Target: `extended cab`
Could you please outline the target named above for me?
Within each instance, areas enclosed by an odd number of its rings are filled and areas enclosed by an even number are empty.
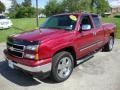
[[[30,72],[31,73],[37,73],[40,75],[44,75],[42,76],[49,74],[55,81],[60,82],[61,82],[67,79],[71,74],[75,65],[78,64],[92,56],[94,52],[95,52],[101,49],[105,51],[111,51],[113,47],[115,34],[116,26],[117,25],[111,24],[103,24],[99,16],[95,14],[87,13],[68,13],[66,14],[62,14],[56,15],[49,17],[45,23],[37,30],[29,31],[31,32],[26,32],[8,37],[7,42],[7,47],[4,51],[5,56],[7,61],[10,68],[15,69],[19,69]]]

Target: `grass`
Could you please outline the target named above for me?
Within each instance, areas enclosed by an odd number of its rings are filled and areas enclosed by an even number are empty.
[[[103,18],[103,22],[110,23],[114,23],[117,27],[117,29],[116,38],[120,39],[120,18],[116,18],[106,17],[107,18]]]
[[[21,19],[12,19],[13,25],[13,27],[9,29],[4,30],[0,30],[0,42],[5,42],[7,37],[10,35],[20,33],[25,31],[29,31],[35,29],[36,27],[36,23],[35,25],[36,19],[34,18],[25,18]],[[120,39],[120,21],[119,20],[120,18],[103,18],[103,21],[106,22],[111,23],[115,23],[117,26],[117,32],[116,37]],[[42,18],[39,20],[39,24],[41,25],[46,19],[47,18]]]
[[[36,19],[34,18],[24,18],[20,19],[12,19],[13,25],[13,27],[9,29],[4,30],[0,30],[0,42],[5,42],[7,37],[10,35],[19,33],[32,30],[36,28],[37,28],[36,25]],[[41,25],[46,19],[47,18],[42,18],[39,20],[39,24]]]

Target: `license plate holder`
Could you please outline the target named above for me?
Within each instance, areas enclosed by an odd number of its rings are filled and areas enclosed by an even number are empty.
[[[14,65],[12,61],[8,60],[8,66],[13,69],[14,69]]]

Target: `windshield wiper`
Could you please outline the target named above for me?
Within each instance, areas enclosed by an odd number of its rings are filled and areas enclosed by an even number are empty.
[[[41,27],[39,28],[43,28],[54,29],[62,29],[64,28],[56,27]]]
[[[73,29],[68,28],[56,27],[39,27],[42,28],[53,29],[62,29],[67,31],[71,31]]]

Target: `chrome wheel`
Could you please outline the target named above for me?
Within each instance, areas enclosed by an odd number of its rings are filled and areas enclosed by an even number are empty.
[[[111,38],[109,42],[109,49],[112,50],[114,42],[113,38]]]
[[[69,57],[65,57],[63,58],[59,61],[57,69],[57,73],[60,78],[65,78],[69,76],[71,72],[72,68],[71,65],[72,67],[72,62],[70,58]]]

